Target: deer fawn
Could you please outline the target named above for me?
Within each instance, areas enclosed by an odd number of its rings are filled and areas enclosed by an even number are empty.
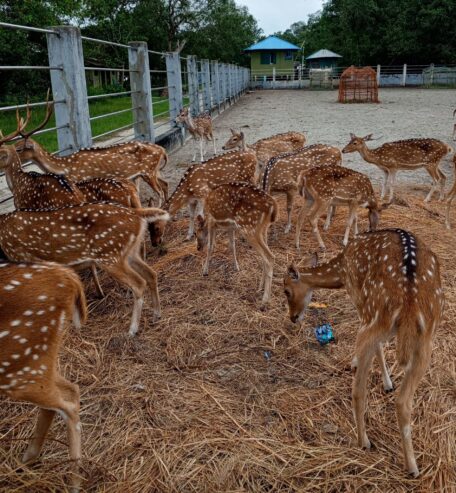
[[[263,176],[263,189],[268,193],[273,193],[278,192],[285,193],[287,198],[287,212],[288,218],[284,233],[289,233],[291,229],[291,220],[293,207],[295,198],[298,193],[298,180],[299,174],[303,171],[307,171],[318,165],[342,164],[342,157],[339,148],[321,144],[316,144],[307,146],[294,152],[282,154],[271,159],[266,166]]]
[[[382,200],[389,191],[389,202],[392,202],[397,171],[402,170],[415,170],[424,167],[434,181],[424,202],[430,201],[436,189],[440,188],[440,200],[444,197],[445,176],[439,168],[440,162],[448,153],[452,152],[452,148],[440,140],[427,138],[402,140],[386,143],[374,149],[369,149],[365,142],[373,140],[372,134],[362,137],[358,137],[351,133],[349,142],[341,152],[348,153],[358,151],[364,160],[375,165],[383,171],[384,177],[381,194]]]
[[[212,141],[213,146],[214,156],[217,154],[215,140],[213,133],[212,123],[212,119],[209,113],[204,114],[194,117],[192,117],[188,108],[183,108],[175,119],[176,123],[184,125],[191,135],[193,140],[193,153],[192,162],[195,161],[197,151],[196,142],[199,141],[200,147],[200,159],[203,163],[205,151],[203,150],[204,142]]]
[[[144,209],[130,209],[108,204],[84,204],[55,210],[39,211],[18,211],[0,216],[0,247],[8,258],[13,261],[23,262],[52,261],[79,269],[96,266],[107,272],[118,281],[131,289],[134,296],[134,305],[129,334],[136,335],[141,315],[144,291],[147,285],[151,289],[154,316],[157,320],[160,316],[160,305],[158,293],[156,273],[140,258],[139,251],[147,223],[155,223],[155,234],[162,234],[169,215],[163,210],[154,208]]]
[[[315,288],[337,289],[345,288],[357,310],[361,321],[361,328],[357,336],[353,366],[356,371],[353,385],[352,402],[358,437],[359,446],[367,449],[371,447],[365,428],[366,383],[373,357],[376,356],[381,367],[385,391],[393,390],[383,353],[383,343],[397,335],[397,361],[405,370],[396,405],[398,422],[402,440],[406,466],[409,473],[416,477],[419,473],[414,454],[411,433],[411,414],[414,393],[429,365],[432,347],[432,338],[436,331],[443,313],[444,297],[440,280],[439,264],[435,255],[423,242],[407,231],[396,229],[362,234],[348,244],[342,252],[329,262],[317,267],[315,257],[313,263],[299,272],[295,265],[290,266],[284,280],[284,289],[288,302],[290,319],[294,322],[302,321]]]
[[[229,182],[244,182],[257,183],[259,176],[258,162],[254,153],[250,152],[235,151],[222,154],[200,164],[195,164],[188,169],[164,207],[173,216],[185,205],[187,205],[190,213],[190,220],[187,238],[189,240],[193,238],[194,232],[194,220],[197,208],[202,206],[202,203],[210,190],[221,184]]]
[[[25,463],[32,463],[39,457],[48,430],[57,411],[63,416],[67,429],[70,458],[72,462],[71,491],[78,492],[81,480],[79,473],[79,464],[81,457],[81,430],[79,418],[79,388],[58,373],[58,354],[68,320],[72,320],[77,329],[85,322],[87,311],[83,288],[77,275],[70,269],[51,264],[16,264],[0,263],[0,282],[2,293],[0,300],[0,393],[14,400],[32,403],[40,408],[34,433],[21,461]]]
[[[159,175],[160,171],[166,164],[168,159],[165,150],[156,144],[138,142],[115,145],[111,147],[83,149],[68,156],[58,157],[51,154],[30,137],[46,125],[52,114],[53,104],[48,102],[46,109],[46,115],[42,123],[36,128],[28,132],[22,128],[20,134],[23,138],[14,145],[23,163],[30,160],[34,161],[43,171],[58,174],[63,174],[75,182],[96,178],[114,178],[137,179],[142,178],[159,196],[161,201],[166,200],[167,196],[168,185]],[[31,112],[27,107],[27,114],[28,120]]]
[[[297,132],[288,132],[274,135],[270,137],[259,140],[251,145],[247,145],[245,141],[245,136],[243,132],[238,133],[231,129],[232,137],[225,143],[222,149],[227,150],[238,148],[243,151],[251,151],[255,153],[259,162],[261,172],[269,160],[278,155],[283,153],[296,151],[302,147],[305,143],[306,139],[305,135]]]
[[[198,214],[196,234],[198,250],[202,250],[207,244],[207,255],[203,270],[203,275],[208,275],[210,259],[215,245],[216,229],[228,230],[235,268],[239,272],[239,267],[236,256],[235,241],[235,229],[239,228],[249,243],[261,257],[263,264],[263,272],[259,290],[264,289],[262,302],[267,303],[270,299],[273,269],[273,255],[267,244],[267,233],[270,226],[277,218],[277,204],[272,197],[250,184],[242,183],[226,183],[215,188],[206,196],[204,211],[208,214],[205,218]]]
[[[300,243],[300,233],[304,216],[307,215],[321,249],[325,251],[325,245],[319,232],[318,223],[319,218],[325,211],[329,211],[325,229],[328,229],[334,207],[338,205],[347,205],[349,209],[349,216],[344,237],[343,244],[347,245],[351,228],[354,222],[354,233],[358,235],[358,224],[357,211],[358,207],[366,207],[369,211],[370,230],[375,232],[379,221],[379,209],[371,182],[366,175],[347,168],[336,165],[329,165],[313,168],[310,172],[302,171],[298,179],[298,186],[301,194],[310,204],[310,208],[303,206],[298,217],[296,229],[296,248],[299,249]]]

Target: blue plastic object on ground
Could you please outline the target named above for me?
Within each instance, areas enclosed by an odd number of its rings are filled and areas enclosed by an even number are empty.
[[[332,327],[330,323],[326,323],[316,327],[314,330],[314,333],[317,340],[321,346],[325,345],[331,342],[334,342],[335,340]]]

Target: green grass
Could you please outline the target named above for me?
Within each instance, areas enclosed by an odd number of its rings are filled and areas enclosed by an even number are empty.
[[[115,97],[89,101],[89,108],[90,116],[92,117],[125,109],[131,108],[131,98],[129,97]],[[95,136],[126,125],[132,123],[132,112],[126,112],[121,114],[108,117],[97,120],[91,122],[92,131],[92,135]],[[16,127],[15,111],[8,111],[6,112],[0,112],[0,129],[5,134],[12,132]],[[56,131],[37,136],[35,139],[49,151],[53,152],[58,149]],[[153,98],[154,103],[153,108],[154,116],[169,110],[168,98],[154,97]],[[43,120],[45,112],[43,107],[32,108],[32,117],[28,127],[30,129],[37,125]],[[45,128],[50,128],[55,126],[55,119],[53,115]],[[157,117],[155,123],[169,118],[167,113]],[[22,110],[21,115],[25,116],[25,110]]]

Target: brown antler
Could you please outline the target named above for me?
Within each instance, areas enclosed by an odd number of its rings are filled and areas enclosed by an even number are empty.
[[[54,104],[53,101],[49,101],[50,92],[49,88],[47,92],[46,103],[46,112],[44,120],[34,129],[26,133],[24,131],[27,125],[30,120],[31,111],[28,105],[27,108],[27,116],[25,125],[23,125],[21,131],[19,132],[22,137],[26,139],[40,130],[45,127],[53,113],[53,108]]]
[[[0,132],[0,146],[3,144],[12,140],[20,134],[27,124],[29,120],[28,115],[25,122],[24,121],[19,115],[19,110],[17,107],[16,111],[16,115],[17,127],[15,131],[11,133],[6,136],[5,137],[1,131]]]

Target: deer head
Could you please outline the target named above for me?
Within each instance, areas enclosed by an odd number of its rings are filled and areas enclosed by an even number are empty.
[[[311,300],[313,291],[313,287],[310,283],[306,283],[306,276],[302,276],[293,262],[288,268],[284,278],[284,292],[288,302],[290,320],[294,323],[300,322],[303,320],[307,307]],[[318,260],[318,255],[315,253],[308,258],[306,263],[308,268],[313,268],[317,266]]]
[[[168,219],[164,220],[158,220],[148,224],[148,228],[150,236],[151,243],[153,247],[157,247],[162,244],[162,242]]]
[[[243,149],[245,144],[245,138],[244,133],[240,131],[239,133],[232,129],[230,129],[232,135],[224,145],[222,148],[224,150],[228,150],[236,148],[240,148]]]
[[[175,121],[177,124],[181,124],[185,123],[188,119],[189,115],[189,111],[188,108],[183,108],[180,112],[175,119]]]
[[[358,137],[354,134],[350,132],[350,142],[343,148],[342,153],[350,153],[354,152],[359,151],[364,148],[365,144],[365,142],[373,140],[373,134],[370,134],[364,137]]]
[[[197,250],[200,251],[204,250],[207,244],[208,240],[208,226],[207,219],[200,215],[198,215],[196,219],[196,234],[197,246]]]

